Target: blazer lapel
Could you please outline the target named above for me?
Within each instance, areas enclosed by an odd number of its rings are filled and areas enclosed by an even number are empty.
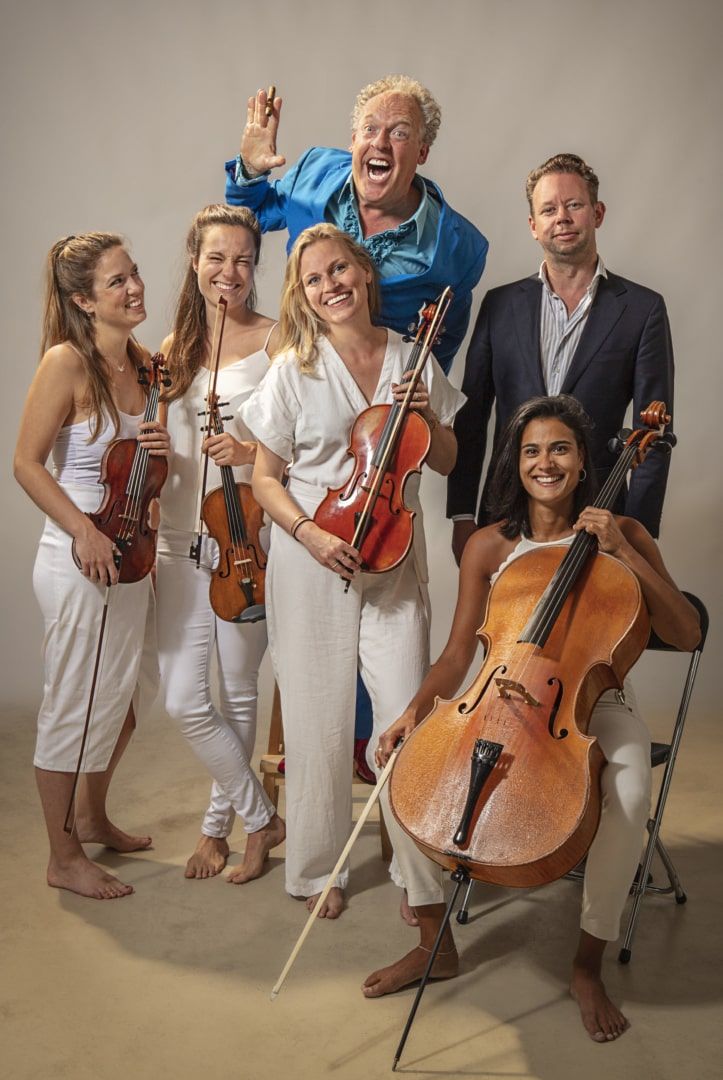
[[[513,305],[513,313],[519,348],[519,367],[521,375],[520,381],[529,389],[529,396],[545,395],[546,391],[542,371],[540,348],[540,321],[542,286],[540,281],[534,276],[521,281]]]
[[[622,315],[627,305],[625,297],[626,289],[621,279],[609,273],[608,277],[600,279],[595,298],[579,343],[574,355],[561,389],[561,393],[572,393],[575,385],[593,358],[600,349]]]

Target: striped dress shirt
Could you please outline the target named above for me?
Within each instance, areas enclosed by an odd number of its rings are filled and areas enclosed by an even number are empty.
[[[548,395],[559,394],[583,332],[587,317],[595,297],[600,278],[608,276],[602,260],[598,255],[595,273],[584,295],[573,312],[568,316],[565,302],[551,290],[543,261],[538,276],[542,283],[541,323],[540,328],[540,351],[543,377]]]

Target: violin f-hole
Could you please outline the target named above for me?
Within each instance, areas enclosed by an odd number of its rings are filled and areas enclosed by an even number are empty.
[[[455,845],[462,848],[466,845],[473,815],[479,798],[485,783],[498,760],[503,749],[503,744],[490,741],[482,738],[475,741],[471,759],[471,773],[469,789],[463,814],[453,839]]]

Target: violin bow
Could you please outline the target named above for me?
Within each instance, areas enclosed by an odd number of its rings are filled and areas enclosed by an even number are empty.
[[[71,835],[75,825],[74,805],[76,792],[83,761],[93,708],[100,667],[112,585],[107,584],[105,590],[99,634],[90,691],[78,758],[62,830]],[[113,556],[117,569],[120,570],[122,555],[120,554]]]
[[[227,302],[222,295],[218,300],[211,347],[211,360],[204,413],[198,413],[204,416],[204,423],[201,430],[206,432],[206,436],[212,435],[212,408],[215,401],[220,358],[220,351],[225,322]],[[202,461],[199,465],[202,475],[199,505],[199,521],[195,544],[191,544],[189,555],[196,563],[196,567],[200,568],[201,546],[204,528],[202,513],[203,502],[205,498],[208,474],[208,453],[202,453]]]
[[[337,875],[343,866],[385,784],[388,779],[402,744],[401,740],[391,754],[384,768],[377,779],[376,785],[363,809],[353,830],[312,910],[292,951],[279,977],[273,987],[270,995],[272,1002],[276,999],[297,956],[317,917],[319,911],[335,882]]]

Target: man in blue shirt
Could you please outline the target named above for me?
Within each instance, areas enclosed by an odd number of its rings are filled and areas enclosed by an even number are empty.
[[[351,151],[312,147],[280,180],[269,180],[269,171],[285,164],[285,158],[277,154],[276,143],[282,100],[278,97],[268,104],[265,90],[248,100],[248,112],[239,157],[226,163],[226,199],[229,204],[247,206],[257,214],[263,231],[289,229],[289,249],[302,229],[326,220],[336,224],[368,249],[380,272],[382,293],[381,323],[403,333],[415,322],[418,310],[450,284],[456,295],[435,355],[447,373],[468,326],[472,291],[484,269],[488,243],[483,234],[447,204],[438,186],[415,172],[425,162],[440,125],[441,111],[429,91],[408,76],[390,75],[364,88],[357,97],[352,120]]]

